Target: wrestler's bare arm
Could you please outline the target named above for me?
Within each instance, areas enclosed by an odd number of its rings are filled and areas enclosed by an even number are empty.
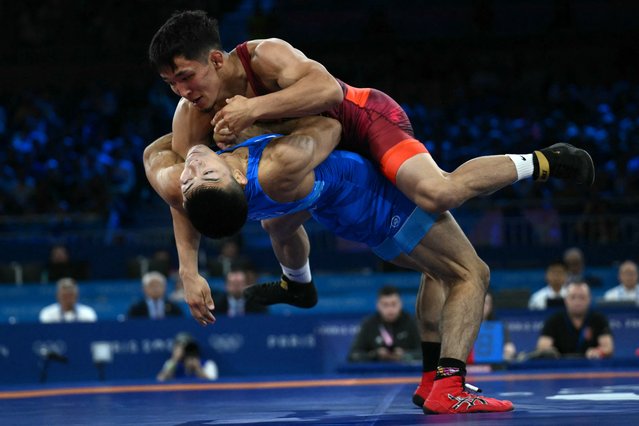
[[[184,98],[181,98],[176,108],[173,119],[172,126],[172,132],[173,136],[172,145],[172,150],[184,158],[190,147],[200,144],[209,144],[213,133],[213,128],[210,123],[211,118],[211,114],[200,111]]]
[[[168,134],[156,140],[145,149],[143,158],[146,176],[151,185],[164,201],[170,206],[179,261],[179,273],[184,283],[185,299],[194,318],[203,324],[212,323],[215,319],[210,311],[214,306],[209,286],[205,279],[199,275],[197,260],[200,241],[200,235],[193,227],[182,207],[183,198],[180,188],[180,175],[184,167],[183,160],[179,155],[171,150],[171,143],[172,135]]]
[[[171,206],[179,207],[182,203],[182,195],[180,189],[179,178],[184,168],[183,159],[172,150],[172,134],[168,134],[159,138],[148,146],[146,148],[143,155],[143,159],[145,171],[148,181],[161,198]]]
[[[291,133],[274,141],[267,160],[262,162],[260,174],[260,182],[268,194],[279,199],[284,198],[288,195],[294,198],[304,181],[313,178],[312,171],[336,148],[341,136],[341,125],[337,120],[318,116],[306,117],[281,124],[280,130],[287,130]],[[285,126],[291,126],[288,130]]]
[[[226,126],[236,134],[257,120],[266,119],[299,117],[321,113],[339,104],[343,99],[343,92],[337,80],[319,62],[309,59],[300,51],[283,40],[273,38],[251,42],[256,44],[251,59],[251,67],[256,75],[274,92],[248,99],[242,96],[231,98],[229,103],[214,116],[216,133]]]

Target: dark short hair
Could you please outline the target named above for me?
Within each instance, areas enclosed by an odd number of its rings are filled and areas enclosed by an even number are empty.
[[[203,10],[177,12],[170,17],[155,34],[150,43],[148,53],[151,64],[157,70],[167,67],[175,68],[174,57],[183,56],[187,59],[203,61],[207,53],[212,49],[221,49],[221,44],[217,20],[208,17]]]
[[[378,298],[386,296],[398,295],[399,297],[399,290],[394,286],[390,285],[386,285],[379,289],[378,294]]]
[[[217,239],[232,236],[241,230],[247,219],[248,213],[248,203],[242,188],[237,182],[233,181],[223,188],[208,186],[203,186],[193,189],[185,198],[184,206],[188,217],[196,230],[206,237]]]

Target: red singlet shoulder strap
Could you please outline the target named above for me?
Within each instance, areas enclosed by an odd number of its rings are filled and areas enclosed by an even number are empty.
[[[248,51],[247,42],[244,42],[238,45],[237,45],[235,49],[246,73],[248,81],[256,96],[259,96],[267,94],[271,92],[264,84],[261,80],[253,71],[250,64],[251,59],[250,55]]]

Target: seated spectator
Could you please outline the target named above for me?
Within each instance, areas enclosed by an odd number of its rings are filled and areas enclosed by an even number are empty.
[[[505,361],[509,361],[513,359],[516,353],[516,348],[513,342],[511,341],[509,332],[506,324],[503,324],[504,335],[503,352],[503,358]],[[494,312],[493,298],[491,293],[486,293],[483,312],[483,321],[497,321]]]
[[[415,320],[406,312],[402,308],[402,302],[397,288],[390,286],[385,286],[379,290],[376,307],[377,312],[364,320],[350,350],[348,358],[351,362],[372,361],[409,361],[421,358],[421,344],[420,337]]]
[[[79,292],[77,284],[73,278],[63,278],[57,281],[56,297],[58,302],[45,307],[39,312],[39,321],[42,323],[82,322],[93,322],[97,321],[97,315],[94,309],[86,305],[77,303]]]
[[[166,250],[156,250],[153,254],[149,261],[148,267],[150,271],[157,271],[161,273],[166,277],[172,277],[176,275],[172,269],[171,256],[170,252]]]
[[[182,280],[181,279],[178,274],[175,281],[175,285],[173,291],[169,294],[168,299],[172,302],[180,303],[185,301],[184,289]]]
[[[590,274],[586,274],[586,264],[584,255],[582,250],[577,247],[573,247],[566,250],[563,255],[563,262],[566,266],[568,273],[567,282],[586,282],[591,287],[600,287],[602,284],[601,278]]]
[[[225,314],[231,317],[242,316],[248,313],[264,313],[268,312],[268,307],[244,299],[243,291],[248,287],[248,277],[245,271],[240,269],[233,269],[226,274],[225,283],[225,292],[213,295],[215,306],[215,313]]]
[[[157,381],[164,381],[177,378],[196,378],[212,380],[217,379],[218,375],[217,366],[213,361],[209,360],[203,364],[201,360],[200,348],[198,344],[190,334],[183,332],[175,336],[171,358],[166,361],[157,376]]]
[[[214,259],[208,262],[208,271],[211,276],[225,277],[227,273],[233,269],[245,269],[251,265],[249,259],[242,255],[240,252],[241,247],[238,238],[228,238],[223,241],[220,250],[220,254]]]
[[[564,306],[563,300],[566,294],[567,270],[565,265],[561,262],[553,262],[546,267],[545,278],[546,286],[532,294],[529,300],[528,307],[531,310],[544,310],[550,306]]]
[[[86,263],[73,261],[71,259],[67,247],[63,245],[56,245],[51,248],[48,262],[45,270],[47,282],[54,282],[62,278],[73,278],[77,280],[86,279],[88,276]]]
[[[167,281],[164,275],[156,271],[152,271],[145,274],[142,278],[142,286],[145,297],[141,300],[130,307],[127,314],[127,318],[139,318],[162,319],[168,316],[182,316],[182,312],[179,306],[166,299],[166,293]]]
[[[612,356],[614,347],[613,340],[607,319],[601,314],[590,310],[591,297],[588,285],[584,282],[568,283],[565,301],[565,309],[550,316],[545,322],[536,347],[538,356],[584,356],[589,359],[598,359]]]
[[[619,285],[607,291],[604,295],[604,300],[614,302],[623,302],[625,301],[634,302],[639,305],[639,290],[637,289],[638,283],[638,271],[637,264],[631,260],[627,260],[620,265],[618,272]]]

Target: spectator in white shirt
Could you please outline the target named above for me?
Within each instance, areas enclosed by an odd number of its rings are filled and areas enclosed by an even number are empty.
[[[553,262],[546,267],[545,279],[547,286],[539,290],[531,295],[528,306],[530,310],[543,310],[547,309],[549,300],[553,303],[563,304],[561,303],[566,294],[566,286],[568,275],[566,266],[561,262]]]
[[[630,260],[625,260],[620,266],[618,272],[619,285],[607,291],[604,295],[604,301],[634,301],[639,305],[639,296],[638,283],[639,277],[637,264]]]
[[[78,322],[95,322],[97,319],[97,315],[94,309],[83,304],[77,303],[79,292],[77,284],[73,278],[63,278],[57,281],[56,297],[58,302],[45,307],[40,311],[39,318],[40,322],[45,323]]]

